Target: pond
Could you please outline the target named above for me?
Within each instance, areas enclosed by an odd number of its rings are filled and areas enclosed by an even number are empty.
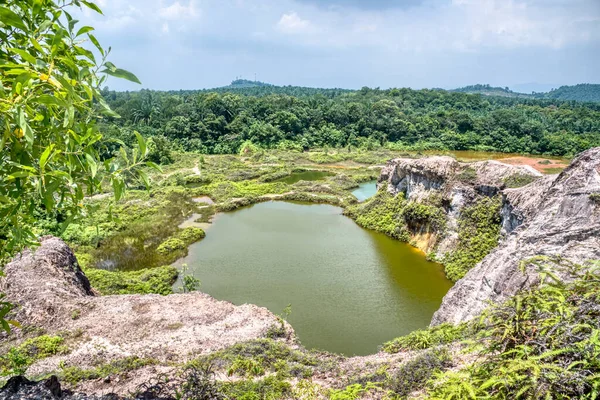
[[[360,203],[374,196],[377,192],[376,180],[372,181],[365,182],[359,184],[359,187],[351,192],[358,200]]]
[[[334,175],[333,173],[325,171],[309,170],[301,171],[293,172],[286,177],[277,180],[277,182],[283,182],[289,184],[293,184],[302,180],[305,181],[315,181],[324,179],[325,177]]]
[[[220,300],[228,300],[238,305],[248,303],[266,307],[274,313],[281,313],[288,304],[292,304],[292,312],[288,319],[304,346],[350,355],[363,355],[377,352],[378,345],[393,338],[427,326],[431,318],[451,284],[445,277],[440,265],[426,261],[424,255],[415,248],[378,233],[363,229],[343,215],[340,208],[328,205],[312,205],[283,202],[267,202],[220,215],[209,229],[206,238],[190,247],[188,256],[178,262],[188,264],[188,272],[201,280],[201,290]]]

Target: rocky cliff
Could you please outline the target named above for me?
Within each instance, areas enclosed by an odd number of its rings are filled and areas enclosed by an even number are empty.
[[[5,266],[5,276],[0,282],[0,291],[5,293],[8,300],[18,305],[16,319],[24,325],[43,328],[48,333],[64,333],[81,336],[71,346],[69,354],[48,358],[38,362],[28,369],[29,376],[37,376],[59,370],[59,365],[86,368],[132,356],[152,359],[164,363],[174,360],[183,362],[201,354],[209,353],[243,341],[264,337],[269,327],[279,323],[278,318],[266,309],[253,305],[236,306],[224,301],[218,301],[206,294],[198,292],[166,296],[146,295],[95,296],[72,251],[60,238],[45,237],[36,251],[27,251]],[[288,338],[293,338],[293,333],[288,326]],[[139,379],[144,379],[144,374],[139,372]]]
[[[461,163],[448,156],[436,156],[419,159],[403,158],[390,160],[382,170],[377,187],[386,187],[387,191],[394,195],[401,193],[410,201],[425,203],[433,196],[439,197],[446,216],[445,232],[433,232],[425,226],[413,233],[413,243],[427,253],[435,250],[439,258],[456,248],[458,237],[458,221],[462,210],[467,206],[472,205],[480,198],[496,196],[513,181],[529,182],[541,179],[542,174],[530,167],[508,165],[497,161],[485,161],[470,163]],[[515,210],[513,224],[518,223],[519,216]],[[427,233],[427,240],[423,240],[423,232]]]
[[[581,154],[560,175],[546,177],[521,188],[503,190],[502,224],[505,235],[496,249],[487,256],[449,291],[440,308],[433,317],[432,324],[447,322],[457,323],[472,318],[483,310],[489,302],[501,302],[519,291],[536,283],[538,278],[537,271],[531,267],[522,272],[519,267],[522,261],[537,256],[559,257],[582,265],[593,260],[600,260],[600,207],[594,194],[600,193],[600,148],[593,148]]]

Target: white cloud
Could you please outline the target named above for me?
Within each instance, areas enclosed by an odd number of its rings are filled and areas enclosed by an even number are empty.
[[[158,12],[159,16],[163,18],[168,20],[172,20],[193,19],[199,17],[200,11],[196,7],[194,0],[190,0],[187,6],[182,4],[178,1],[177,1],[169,6],[160,8]]]
[[[367,85],[407,84],[447,87],[449,81],[494,83],[490,77],[502,84],[541,80],[552,83],[563,82],[560,76],[582,76],[575,81],[598,81],[596,49],[600,46],[600,0],[411,0],[412,7],[375,7],[351,7],[338,0],[335,7],[317,6],[317,1],[281,0],[94,0],[103,6],[104,15],[84,12],[78,16],[82,24],[94,26],[100,43],[113,46],[116,65],[138,72],[141,64],[154,72],[142,81],[164,80],[163,88],[210,85],[209,81],[225,85],[232,76],[257,72],[273,83],[316,83],[318,78],[327,85],[335,83],[347,87]],[[167,64],[151,64],[158,48],[169,59],[182,60],[179,73],[167,73]],[[197,83],[187,83],[183,78],[188,64],[205,67]],[[323,71],[332,71],[330,77]]]
[[[296,33],[307,32],[312,29],[311,21],[303,19],[295,12],[288,13],[283,14],[277,24],[278,29],[286,33]]]

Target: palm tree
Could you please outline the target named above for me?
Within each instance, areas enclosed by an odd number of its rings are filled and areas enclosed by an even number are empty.
[[[142,101],[139,108],[133,111],[134,122],[148,125],[159,115],[161,111],[160,104],[153,98],[152,93],[148,93]]]

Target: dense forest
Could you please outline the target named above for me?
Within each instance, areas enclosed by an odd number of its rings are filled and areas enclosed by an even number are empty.
[[[161,92],[145,90],[138,92],[117,92],[106,89],[102,93],[108,103],[122,118],[106,118],[101,127],[106,136],[128,143],[135,143],[134,130],[152,139],[155,161],[168,162],[170,150],[182,150],[210,154],[237,153],[244,142],[248,141],[265,148],[303,149],[328,147],[346,147],[371,149],[381,146],[403,150],[470,150],[529,153],[568,156],[600,144],[600,104],[567,102],[549,99],[525,99],[493,97],[437,90],[392,89],[386,90],[364,88],[358,91],[262,85],[253,87],[227,88],[211,91],[181,91]]]

